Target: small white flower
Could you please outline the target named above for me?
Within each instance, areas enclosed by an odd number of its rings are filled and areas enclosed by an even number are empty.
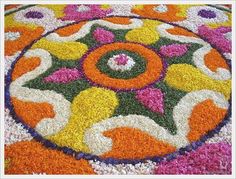
[[[20,123],[16,123],[15,121],[10,114],[9,109],[5,109],[5,120],[4,125],[5,131],[5,144],[8,145],[15,143],[15,142],[26,141],[32,140],[32,136],[24,128]]]
[[[232,40],[232,32],[228,32],[224,34],[224,37],[228,40]]]
[[[84,5],[80,5],[79,7],[78,5],[77,11],[80,12],[85,12],[90,10],[90,8],[88,6]]]
[[[10,32],[6,32],[5,35],[5,39],[6,41],[10,40],[11,41],[18,40],[16,39],[20,38],[20,33],[18,32],[14,32],[8,31]]]
[[[20,51],[16,52],[14,55],[10,56],[5,56],[5,70],[4,71],[6,76],[7,74],[11,68],[12,63],[13,63],[20,54]]]
[[[107,64],[112,70],[124,72],[125,71],[131,70],[134,65],[135,65],[135,61],[130,57],[125,54],[117,54],[119,55],[114,55],[113,57],[108,60]]]
[[[168,7],[166,5],[162,4],[157,6],[156,6],[152,9],[155,11],[160,13],[164,13],[168,11]]]
[[[225,53],[223,54],[226,59],[231,60],[232,58],[232,54],[230,53]]]
[[[106,164],[102,162],[90,160],[89,162],[96,173],[102,175],[122,175],[126,174],[131,175],[152,174],[154,173],[154,171],[156,164],[155,162],[149,161],[142,163],[141,162],[134,165],[130,164],[115,164],[117,165]]]

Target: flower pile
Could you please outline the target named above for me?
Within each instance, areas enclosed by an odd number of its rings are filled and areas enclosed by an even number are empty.
[[[167,5],[163,4],[143,5],[84,5],[26,5],[6,6],[5,25],[5,90],[6,105],[5,129],[5,174],[169,174],[231,174],[231,146],[230,142],[231,92],[231,8],[208,5]]]

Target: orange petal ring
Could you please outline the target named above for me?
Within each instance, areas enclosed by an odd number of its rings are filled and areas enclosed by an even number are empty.
[[[140,44],[134,43],[129,43],[117,42],[115,43],[107,44],[99,47],[87,55],[83,62],[83,68],[85,76],[90,80],[95,83],[99,85],[116,89],[128,90],[135,89],[139,89],[144,87],[155,82],[156,80],[160,78],[163,67],[162,61],[158,54],[153,51],[150,49]],[[97,63],[104,54],[110,51],[114,51],[115,50],[126,50],[138,53],[141,56],[147,61],[146,71],[143,73],[134,78],[128,79],[118,79],[110,77],[105,74],[101,73],[97,68],[96,65]]]

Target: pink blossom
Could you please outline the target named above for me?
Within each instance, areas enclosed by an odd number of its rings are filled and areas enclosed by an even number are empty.
[[[188,48],[187,49],[188,45],[186,44],[172,44],[170,45],[166,45],[161,47],[160,49],[160,53],[165,56],[170,58],[175,57],[181,56],[185,54],[187,52]]]
[[[64,10],[65,16],[61,19],[64,20],[76,20],[76,21],[80,20],[84,20],[93,18],[97,18],[106,17],[107,14],[112,12],[112,9],[103,9],[99,6],[101,5],[92,5],[93,4],[89,5],[67,5]],[[79,8],[83,6],[83,8],[84,9],[80,11],[81,8]]]
[[[160,89],[152,88],[145,88],[147,89],[140,90],[136,92],[136,97],[144,106],[148,108],[152,111],[154,112],[158,112],[163,114],[164,112],[164,96]]]
[[[95,31],[94,29],[93,36],[96,40],[97,41],[101,43],[101,44],[110,43],[114,41],[114,37],[115,37],[113,33],[112,32],[99,27],[98,28],[97,27]]]
[[[120,56],[115,59],[115,60],[117,63],[117,65],[126,65],[128,61],[128,59],[126,55],[124,54],[120,54],[122,55],[118,55]]]
[[[67,83],[78,79],[81,78],[81,73],[75,68],[71,69],[67,68],[62,68],[54,72],[50,75],[49,76],[44,78],[45,83],[46,82],[61,83]]]
[[[211,29],[203,25],[199,27],[198,26],[198,31],[199,35],[200,35],[206,39],[212,44],[214,45],[223,52],[226,53],[231,53],[232,45],[230,40],[226,38],[225,38],[224,34],[228,32],[231,32],[231,27],[220,27],[215,29]]]

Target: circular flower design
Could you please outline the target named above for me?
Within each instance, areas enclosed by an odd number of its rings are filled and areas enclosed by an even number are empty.
[[[192,7],[188,9],[188,18],[191,19],[192,22],[203,23],[220,23],[224,22],[228,20],[228,17],[224,12],[212,7],[204,6],[195,6],[197,7]]]
[[[53,11],[52,10],[45,7],[40,7],[34,6],[25,9],[21,11],[16,12],[14,15],[14,19],[19,22],[24,23],[26,23],[40,26],[44,27],[45,31],[49,31],[54,29],[56,25],[56,27],[58,27],[64,25],[62,21],[56,18]]]
[[[66,7],[66,14],[63,20],[69,19],[68,10],[73,10],[75,20],[87,19],[57,29],[38,40],[31,46],[26,48],[13,65],[13,68],[7,79],[7,103],[19,121],[25,125],[35,139],[52,148],[57,148],[77,158],[94,159],[103,160],[108,163],[119,162],[135,162],[148,159],[159,162],[163,156],[173,158],[178,154],[182,154],[198,147],[216,132],[225,124],[231,92],[231,80],[230,67],[219,51],[195,34],[178,26],[160,21],[142,17],[109,17],[103,18],[111,9],[104,10],[97,6],[76,6],[72,5]],[[47,15],[38,8],[33,8],[19,13],[27,22],[42,23],[43,18],[54,18],[50,11]],[[152,18],[168,19],[167,13],[171,12],[173,16],[178,12],[177,7],[170,5],[147,6],[152,12]],[[195,8],[195,21],[204,18],[207,22],[219,17],[219,13],[209,8]],[[17,30],[9,29],[6,35],[6,41],[15,41],[20,37]],[[132,12],[145,16],[144,7],[135,7]],[[96,17],[101,17],[101,19],[89,20],[91,10],[98,12]],[[183,18],[174,16],[178,20]],[[54,19],[55,23],[61,22]],[[225,18],[221,16],[221,22]]]
[[[189,29],[194,32],[198,33],[199,29],[198,28],[202,26],[200,25],[203,25],[215,28],[219,27],[226,26],[226,27],[231,26],[231,19],[230,13],[217,9],[218,8],[202,5],[200,6],[194,6],[187,8],[185,12],[183,13],[185,17],[185,20],[177,22],[176,23]]]
[[[123,53],[120,54],[116,55],[115,55],[108,60],[107,63],[107,64],[112,70],[119,71],[123,72],[124,71],[128,71],[126,70],[130,71],[135,64],[135,62],[132,58],[127,55]]]
[[[139,89],[144,87],[158,80],[161,74],[163,66],[160,57],[153,51],[139,44],[129,43],[117,42],[115,43],[107,44],[100,47],[96,49],[87,55],[83,63],[83,70],[87,78],[93,82],[102,86],[118,89],[130,90],[131,89]],[[128,75],[132,77],[128,79],[122,79],[105,74],[100,72],[102,71],[96,68],[99,64],[100,59],[105,55],[110,52],[114,52],[118,50],[123,50],[135,53],[139,56],[144,57],[146,65],[145,71],[139,75],[135,75],[131,73]],[[109,63],[110,58],[107,62]],[[124,77],[128,78],[127,76]],[[121,63],[121,59],[120,60]]]

